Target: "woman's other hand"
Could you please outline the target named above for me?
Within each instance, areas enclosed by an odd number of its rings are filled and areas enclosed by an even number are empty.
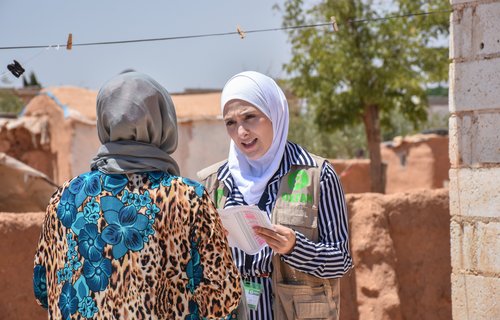
[[[273,225],[273,229],[269,229],[261,227],[254,227],[255,233],[266,241],[266,242],[271,248],[275,253],[284,254],[288,254],[292,252],[295,246],[296,240],[296,236],[294,230],[284,226],[280,225]]]

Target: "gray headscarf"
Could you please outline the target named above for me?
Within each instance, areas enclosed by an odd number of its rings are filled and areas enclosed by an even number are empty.
[[[170,156],[177,148],[177,123],[174,105],[168,92],[162,86],[149,76],[136,72],[128,72],[119,75],[104,84],[97,95],[97,126],[99,138],[102,144],[91,164],[92,169],[97,169],[107,174],[144,172],[149,171],[166,171],[175,175],[179,175],[179,167],[175,160]]]

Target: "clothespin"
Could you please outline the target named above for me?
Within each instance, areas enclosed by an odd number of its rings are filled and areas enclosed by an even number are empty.
[[[246,35],[245,36],[245,32],[239,27],[241,26],[237,26],[237,31],[240,36],[241,39],[244,39]]]
[[[331,21],[334,33],[335,32],[337,32],[339,30],[338,27],[336,20],[337,19],[333,16],[331,16]]]
[[[72,33],[69,33],[67,41],[66,49],[69,50],[73,49],[72,48]]]
[[[19,78],[25,71],[25,70],[21,65],[20,63],[13,59],[14,63],[8,65],[7,67],[10,72],[17,78]]]

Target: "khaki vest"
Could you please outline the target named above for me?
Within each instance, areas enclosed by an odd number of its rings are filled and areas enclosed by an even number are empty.
[[[281,260],[279,254],[273,256],[273,272],[272,276],[274,292],[274,319],[279,320],[312,319],[332,319],[337,320],[339,316],[340,301],[339,297],[340,289],[339,279],[323,279],[298,271]],[[271,217],[272,223],[286,226],[301,233],[314,242],[318,242],[318,209],[320,190],[320,180],[321,168],[326,159],[312,155],[319,167],[299,166],[292,166],[290,172],[282,178],[280,185],[276,202]],[[220,186],[217,177],[217,171],[225,161],[222,161],[199,172],[198,177],[205,187],[218,209],[223,207],[228,191],[225,186]]]

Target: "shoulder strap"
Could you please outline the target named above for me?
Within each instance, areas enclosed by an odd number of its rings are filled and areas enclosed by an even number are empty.
[[[202,170],[197,173],[198,178],[205,187],[209,195],[217,208],[221,208],[225,203],[225,198],[227,197],[228,191],[225,186],[219,187],[220,183],[217,176],[219,168],[228,160],[223,160],[208,167]]]
[[[204,181],[205,180],[211,175],[218,172],[218,169],[228,160],[223,160],[201,170],[197,172],[197,176],[200,181]]]
[[[309,169],[311,173],[312,171],[313,182],[315,186],[313,196],[313,205],[317,208],[319,204],[320,199],[320,179],[322,170],[324,163],[328,161],[328,160],[319,156],[312,154],[310,154],[317,164],[317,167],[313,167]]]

